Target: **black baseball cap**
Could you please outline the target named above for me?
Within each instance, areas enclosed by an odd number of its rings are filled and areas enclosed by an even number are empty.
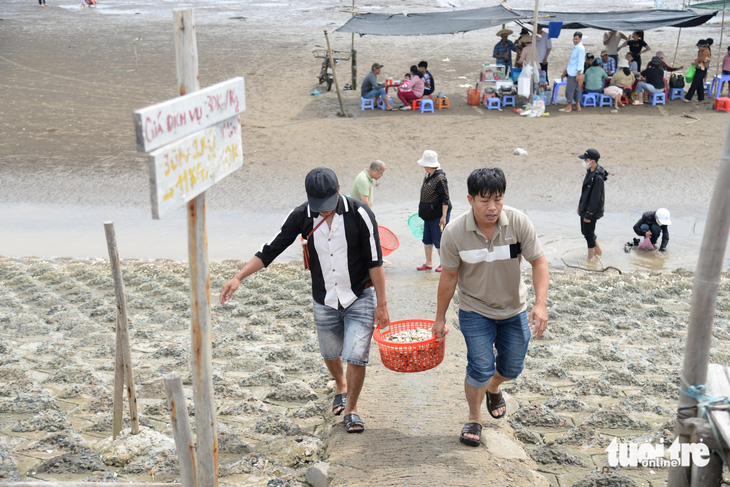
[[[305,178],[305,188],[310,208],[313,212],[331,211],[337,208],[339,185],[336,174],[330,168],[319,167],[310,171]]]
[[[597,150],[593,149],[587,149],[583,155],[577,156],[581,159],[589,159],[597,161],[600,159],[600,154]]]

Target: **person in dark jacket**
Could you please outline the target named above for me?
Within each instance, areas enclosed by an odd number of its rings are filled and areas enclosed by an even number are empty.
[[[669,236],[668,227],[671,223],[669,210],[665,208],[660,208],[655,211],[648,211],[642,214],[642,216],[633,227],[634,232],[641,237],[648,237],[655,248],[659,235],[662,234],[662,240],[659,249],[660,253],[665,251],[669,241]]]
[[[434,247],[439,251],[442,232],[449,220],[452,207],[449,197],[448,184],[445,173],[441,169],[436,151],[425,150],[418,164],[422,166],[426,173],[421,189],[418,215],[424,222],[423,240],[425,251],[426,263],[416,269],[420,271],[432,270],[432,252]],[[434,271],[442,272],[441,264]]]
[[[578,157],[583,160],[583,167],[587,170],[582,185],[581,195],[577,212],[581,219],[581,232],[586,240],[588,249],[588,261],[592,260],[597,256],[603,255],[595,233],[596,222],[603,216],[605,195],[604,188],[604,183],[609,173],[599,164],[600,154],[596,149],[589,149],[583,154]]]

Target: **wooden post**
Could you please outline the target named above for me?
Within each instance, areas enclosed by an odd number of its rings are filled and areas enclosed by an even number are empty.
[[[342,97],[340,90],[334,62],[333,54],[327,30],[325,30],[324,33],[326,40],[327,44],[327,48],[329,61],[333,71],[333,75],[334,79],[339,102],[340,107],[340,111],[337,115],[341,117],[346,117],[347,115],[345,112]]]
[[[123,423],[123,404],[124,382],[124,364],[121,325],[120,313],[117,311],[116,326],[115,367],[113,407],[113,440],[121,433]]]
[[[197,442],[197,478],[199,487],[213,487],[218,485],[218,452],[212,372],[212,347],[210,329],[210,283],[207,242],[205,192],[187,203],[188,221],[188,239],[192,316],[192,351],[193,385]],[[180,95],[199,90],[198,60],[194,20],[192,9],[175,9],[173,13],[175,28],[175,45],[177,72],[177,84]]]
[[[716,300],[723,260],[730,230],[730,193],[727,189],[730,184],[730,123],[726,131],[725,140],[712,196],[708,206],[709,210],[694,281],[682,376],[689,385],[702,385],[706,382]],[[696,416],[696,409],[684,409],[698,405],[696,400],[680,392],[675,431],[681,442],[688,442],[688,434],[683,419]],[[670,470],[668,487],[683,487],[689,485],[690,477],[690,469],[685,467],[676,467]],[[680,388],[686,392],[687,386],[683,383]]]
[[[195,447],[192,440],[192,435],[181,378],[175,371],[163,377],[163,381],[171,417],[171,421],[180,467],[180,476],[182,487],[195,487],[198,485],[197,480],[195,460]]]
[[[126,299],[115,235],[113,222],[109,221],[104,224],[109,255],[114,283],[117,306],[118,326],[118,334],[121,338],[117,340],[117,348],[121,344],[123,365],[129,402],[131,431],[132,434],[139,434],[139,421],[137,407],[137,399],[135,390],[132,366],[131,349],[129,339]],[[117,367],[119,364],[120,354],[117,350]]]

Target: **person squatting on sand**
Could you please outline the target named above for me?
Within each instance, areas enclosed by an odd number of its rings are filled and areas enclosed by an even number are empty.
[[[549,283],[548,264],[532,223],[524,213],[503,204],[506,187],[505,175],[500,168],[481,168],[473,171],[467,181],[468,193],[467,198],[472,209],[447,224],[442,237],[441,263],[443,268],[438,287],[436,316],[432,331],[440,340],[447,334],[446,313],[458,283],[459,293],[459,325],[467,346],[467,362],[464,386],[469,410],[469,417],[461,432],[460,442],[472,446],[479,446],[482,432],[481,405],[486,395],[488,413],[495,419],[504,417],[507,407],[499,387],[503,382],[518,378],[524,367],[524,361],[532,331],[537,338],[547,329],[548,318],[546,306]],[[528,317],[526,310],[527,288],[521,276],[521,264],[524,257],[531,265],[536,301]]]
[[[604,203],[605,199],[604,184],[609,173],[597,163],[601,155],[596,149],[588,149],[584,154],[577,157],[583,160],[582,165],[587,170],[582,185],[581,195],[577,212],[581,220],[581,232],[586,240],[588,249],[588,261],[592,260],[597,256],[603,255],[595,233],[596,222],[604,215]]]
[[[267,266],[300,236],[306,237],[312,283],[313,312],[320,352],[336,383],[333,411],[335,415],[345,413],[344,421],[348,433],[364,432],[364,423],[358,414],[357,403],[364,381],[374,327],[387,328],[390,320],[386,301],[385,275],[382,265],[382,255],[375,216],[365,203],[339,194],[338,178],[330,168],[318,167],[309,172],[304,180],[308,201],[290,211],[278,234],[258,252],[222,289],[220,295],[221,306],[228,301],[244,279]],[[347,370],[343,371],[342,361],[347,363]]]

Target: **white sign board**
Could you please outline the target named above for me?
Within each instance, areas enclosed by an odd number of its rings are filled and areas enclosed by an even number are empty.
[[[138,110],[133,113],[135,125],[137,149],[141,152],[148,152],[218,123],[236,116],[245,110],[245,85],[243,77],[236,77],[189,94]]]
[[[159,219],[163,214],[188,202],[243,165],[240,121],[237,115],[231,118],[152,152],[149,156],[152,210],[154,219]]]

